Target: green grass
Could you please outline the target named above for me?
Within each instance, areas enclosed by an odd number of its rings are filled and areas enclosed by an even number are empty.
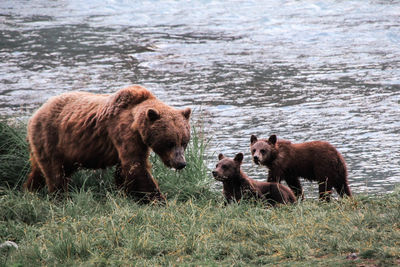
[[[16,187],[19,182],[11,183],[15,179],[19,179],[23,174],[10,172],[7,181],[0,189],[0,244],[8,240],[15,242],[20,248],[0,248],[0,266],[151,266],[155,265],[214,266],[250,266],[254,265],[305,266],[356,266],[368,265],[387,266],[400,264],[400,187],[393,193],[380,196],[357,195],[352,199],[322,203],[316,200],[307,200],[299,204],[266,209],[261,203],[243,203],[224,206],[221,193],[210,189],[212,180],[203,157],[206,146],[199,132],[194,132],[192,141],[187,151],[188,166],[181,173],[166,169],[156,157],[151,157],[154,164],[153,172],[168,200],[165,206],[138,204],[114,189],[112,182],[112,169],[101,171],[83,171],[76,174],[67,199],[49,198],[45,191],[35,194],[22,192]],[[26,148],[26,143],[18,148],[4,150],[0,164],[3,172],[3,166],[24,166],[28,153],[17,150]],[[13,134],[0,135],[2,142],[11,142],[4,139],[14,140]],[[21,137],[20,131],[12,128],[6,131]],[[356,260],[345,259],[351,252],[356,254]],[[7,159],[14,159],[14,164],[6,163]],[[17,142],[25,143],[24,137]]]
[[[19,122],[17,126],[12,127],[3,122],[0,122],[0,186],[6,186],[10,188],[17,188],[23,183],[29,171],[29,154],[28,145],[26,139],[26,133],[25,126]]]

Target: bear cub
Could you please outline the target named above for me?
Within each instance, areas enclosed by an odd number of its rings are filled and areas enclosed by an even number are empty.
[[[284,204],[296,202],[296,199],[292,191],[287,187],[281,184],[275,183],[257,181],[248,177],[241,169],[243,157],[243,153],[238,153],[233,160],[220,153],[218,157],[219,161],[216,166],[215,170],[212,173],[215,179],[223,183],[223,193],[228,203],[235,201],[239,201],[243,198],[249,199],[253,198],[257,199],[264,200],[269,204],[274,205],[278,203]]]
[[[269,169],[268,182],[279,182],[284,179],[288,185],[294,192],[297,197],[303,197],[303,192],[299,177],[319,182],[319,198],[329,201],[332,191],[334,187],[341,197],[345,195],[350,196],[352,195],[348,184],[346,164],[344,159],[337,149],[327,142],[320,141],[316,141],[294,144],[286,140],[277,140],[276,135],[272,135],[267,139],[262,139],[258,140],[256,136],[252,134],[250,147],[253,160],[256,164],[265,166]]]

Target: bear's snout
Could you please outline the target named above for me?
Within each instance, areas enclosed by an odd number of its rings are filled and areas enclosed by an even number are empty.
[[[169,167],[171,167],[177,170],[180,170],[186,167],[187,164],[184,158],[182,157],[181,159],[177,160],[172,160],[167,163],[169,164],[165,164]]]
[[[228,177],[223,174],[222,174],[217,171],[212,171],[212,174],[215,179],[215,180],[223,182],[229,179],[228,178]]]
[[[179,162],[177,163],[175,168],[178,170],[179,170],[183,169],[186,165],[186,162]]]
[[[260,164],[260,160],[259,160],[258,156],[254,156],[253,159],[254,163],[258,165]]]
[[[176,147],[172,152],[172,158],[171,163],[172,167],[178,170],[184,169],[183,168],[187,165],[184,155],[184,148],[182,147]]]

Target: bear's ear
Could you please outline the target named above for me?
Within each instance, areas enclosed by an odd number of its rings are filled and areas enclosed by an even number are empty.
[[[273,145],[275,145],[277,140],[277,136],[275,135],[271,135],[268,140],[268,142],[272,144]]]
[[[253,144],[258,141],[257,137],[255,135],[251,135],[251,140],[250,138],[251,144]]]
[[[218,156],[219,161],[220,160],[224,158],[224,156],[221,152]]]
[[[243,157],[243,153],[239,153],[235,156],[234,161],[235,161],[239,163],[240,165],[242,163]]]
[[[147,110],[147,116],[150,121],[153,122],[159,119],[160,117],[160,115],[158,111],[154,109],[151,109],[151,108]]]
[[[184,117],[188,120],[189,120],[191,113],[191,109],[189,108],[187,108],[181,111]]]

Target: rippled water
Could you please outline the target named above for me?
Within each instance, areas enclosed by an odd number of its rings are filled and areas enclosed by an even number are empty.
[[[66,91],[81,90],[96,92],[111,92],[133,83],[145,85],[166,103],[179,107],[190,106],[195,110],[194,118],[203,121],[206,134],[210,139],[210,168],[216,161],[216,155],[221,152],[229,156],[239,152],[245,152],[244,168],[253,178],[264,179],[267,171],[250,163],[249,142],[251,133],[265,138],[272,133],[295,142],[314,140],[326,140],[335,145],[344,156],[348,164],[350,184],[354,192],[384,193],[392,190],[400,180],[400,1],[297,1],[293,0],[281,1],[108,1],[98,0],[76,1],[31,1],[1,0],[0,8],[0,115],[26,118],[49,97]],[[316,184],[310,192],[317,193]]]

